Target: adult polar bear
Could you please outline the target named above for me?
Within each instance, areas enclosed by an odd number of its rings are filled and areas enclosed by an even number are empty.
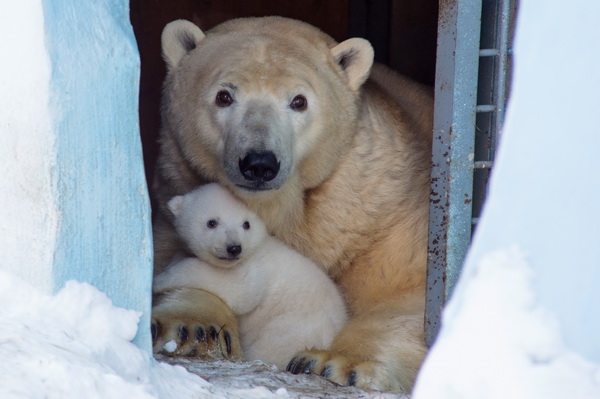
[[[165,27],[162,37],[163,55],[168,68],[163,94],[163,122],[155,190],[160,207],[155,222],[155,273],[159,273],[181,245],[175,234],[166,204],[171,197],[183,194],[207,182],[218,182],[232,192],[265,221],[269,232],[315,261],[340,285],[351,312],[351,321],[339,333],[328,351],[305,351],[290,361],[290,372],[316,372],[340,384],[387,391],[409,391],[426,351],[423,336],[423,319],[425,286],[432,105],[430,93],[381,66],[373,65],[373,49],[367,41],[355,38],[339,43],[309,24],[278,17],[232,19],[205,33],[189,21],[174,21]],[[236,338],[237,323],[230,310],[214,296],[198,290],[180,289],[165,293],[153,308],[155,351],[172,338],[180,344],[177,354],[202,352],[218,346],[220,337],[212,333],[213,342],[197,340],[192,343],[180,334],[182,324],[187,332],[215,326],[226,329],[236,342],[228,347],[239,348]],[[234,350],[222,356],[235,358],[241,355]]]

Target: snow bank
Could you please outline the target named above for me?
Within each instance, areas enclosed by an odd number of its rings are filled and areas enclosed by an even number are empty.
[[[475,264],[489,253],[507,248],[516,243],[528,255],[530,267],[535,271],[534,288],[541,303],[556,314],[562,326],[565,345],[593,361],[600,362],[600,342],[597,338],[600,327],[600,230],[597,226],[600,222],[600,179],[597,172],[600,126],[598,122],[600,75],[598,71],[600,52],[590,50],[600,39],[600,0],[575,0],[567,4],[560,0],[521,0],[519,4],[514,50],[513,84],[499,149],[490,184],[488,199],[464,270],[467,278],[471,268],[468,264]]]
[[[180,368],[154,362],[149,356],[129,341],[135,336],[140,313],[114,307],[108,297],[90,285],[71,281],[55,296],[44,295],[19,278],[0,270],[0,398],[125,398],[192,397],[194,393],[205,391],[208,383]]]
[[[579,399],[600,398],[600,289],[600,208],[598,204],[600,186],[596,172],[600,134],[597,118],[600,102],[596,89],[600,86],[600,52],[589,49],[600,41],[600,3],[596,0],[575,0],[567,4],[560,0],[520,0],[518,10],[514,54],[514,77],[505,126],[491,180],[488,198],[460,279],[444,313],[440,334],[423,367],[413,395],[415,399],[521,398],[526,399],[574,398]]]
[[[419,378],[413,399],[446,398],[474,399],[537,398],[600,398],[600,365],[589,362],[577,354],[565,348],[558,321],[553,314],[539,304],[533,285],[535,277],[526,257],[516,246],[489,255],[483,259],[468,281],[464,283],[444,315],[443,331],[431,352]]]
[[[279,389],[274,393],[263,387],[228,390],[216,387],[179,366],[173,366],[155,361],[129,341],[135,336],[140,313],[115,307],[108,297],[89,284],[70,281],[54,296],[46,295],[19,278],[0,269],[0,398],[54,398],[67,399],[96,398],[119,399],[176,398],[275,398],[288,397],[285,389]]]
[[[21,0],[17,2],[0,1],[0,53],[2,57],[0,64],[0,167],[2,173],[0,180],[0,196],[2,203],[0,210],[0,251],[4,259],[10,259],[3,267],[25,278],[47,292],[52,290],[51,268],[58,226],[59,214],[55,200],[55,183],[52,179],[52,172],[55,165],[54,137],[51,133],[51,120],[48,108],[49,84],[51,71],[49,57],[46,50],[41,0]]]

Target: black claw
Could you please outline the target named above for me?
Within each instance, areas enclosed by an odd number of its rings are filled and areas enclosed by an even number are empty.
[[[156,344],[159,333],[159,327],[158,323],[154,322],[151,325],[151,333],[153,345]]]
[[[356,384],[357,373],[356,371],[352,371],[349,376],[348,379],[348,386],[355,386]]]
[[[182,325],[181,327],[180,325],[178,332],[178,336],[180,339],[182,343],[188,340],[189,336],[189,332],[187,327]]]
[[[304,366],[306,359],[303,357],[299,359],[293,367],[291,371],[292,374],[299,374],[302,370]]]
[[[304,367],[306,360],[305,358],[302,358],[296,365],[293,371],[293,374],[297,374],[301,373]]]
[[[330,378],[332,373],[332,368],[331,366],[327,366],[321,371],[320,375],[325,378]]]
[[[232,349],[231,336],[229,332],[227,331],[225,331],[224,335],[226,346],[227,354],[231,355]]]
[[[316,364],[316,362],[315,360],[311,360],[305,364],[303,370],[301,371],[305,374],[310,374],[314,368]]]
[[[293,358],[288,364],[286,368],[286,370],[287,372],[291,372],[296,362],[296,358]]]
[[[219,340],[218,339],[218,333],[217,329],[213,326],[212,325],[209,329],[209,334],[211,338],[215,341]]]
[[[196,337],[199,341],[204,342],[206,341],[206,332],[204,328],[200,326],[201,327],[197,327],[196,332]]]

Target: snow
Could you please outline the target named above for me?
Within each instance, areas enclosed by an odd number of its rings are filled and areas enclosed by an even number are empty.
[[[527,253],[536,276],[534,283],[540,301],[555,312],[562,326],[566,346],[600,363],[600,341],[590,336],[590,331],[599,331],[600,277],[600,208],[597,200],[600,195],[597,172],[597,151],[600,146],[600,126],[597,121],[600,99],[597,90],[600,86],[600,51],[589,51],[593,43],[600,43],[600,26],[596,18],[600,13],[600,2],[593,0],[576,0],[567,5],[561,0],[524,0],[519,5],[514,53],[514,73],[505,126],[483,216],[467,263],[476,263],[487,253],[506,248],[516,243]]]
[[[41,0],[23,0],[18,2],[0,1],[0,51],[2,55],[0,81],[0,166],[2,173],[0,180],[0,196],[2,203],[0,210],[0,250],[4,259],[11,259],[4,266],[50,292],[52,285],[50,275],[59,217],[54,198],[54,184],[52,180],[52,169],[55,165],[54,154],[54,137],[50,132],[50,115],[47,107],[50,76],[50,63],[46,49]],[[27,250],[23,250],[23,242],[28,242]]]
[[[173,340],[169,340],[171,341],[166,342],[163,347],[164,350],[170,353],[173,353],[177,348],[177,343]]]
[[[66,399],[95,398],[118,399],[176,398],[180,399],[193,398],[265,399],[272,398],[318,398],[325,394],[332,399],[393,399],[401,396],[382,393],[367,393],[351,387],[339,387],[317,376],[297,375],[281,372],[275,367],[259,362],[236,363],[232,362],[195,362],[187,359],[165,358],[156,361],[130,341],[136,335],[140,312],[115,307],[107,296],[89,284],[70,281],[54,296],[45,294],[13,274],[0,269],[0,398],[55,398]]]
[[[600,185],[596,174],[600,132],[597,124],[600,52],[592,50],[600,41],[600,1],[520,0],[519,5],[513,86],[505,127],[486,206],[460,281],[444,314],[442,330],[420,374],[413,399],[478,398],[600,398],[600,310],[600,231],[597,227],[600,220]],[[193,362],[187,359],[154,358],[130,342],[138,328],[140,312],[115,307],[109,298],[91,285],[70,281],[56,295],[48,295],[53,285],[51,273],[59,214],[54,199],[54,138],[48,113],[50,69],[46,48],[41,0],[23,0],[19,2],[0,2],[0,53],[12,55],[3,59],[0,86],[0,128],[3,144],[0,148],[0,167],[4,176],[0,181],[0,247],[4,262],[0,267],[0,398],[281,398],[326,396],[330,398],[392,398],[397,396],[338,387],[318,377],[283,373],[263,363]]]
[[[597,150],[600,146],[600,129],[596,119],[600,101],[597,90],[600,86],[600,52],[590,50],[591,44],[600,42],[599,2],[595,0],[576,0],[567,5],[561,0],[520,0],[519,5],[514,53],[514,76],[504,129],[490,184],[488,198],[460,279],[444,312],[441,331],[420,373],[413,395],[414,399],[537,398],[600,398],[600,341],[597,337],[600,326],[600,228],[599,185],[597,174]]]
[[[430,398],[492,399],[517,398],[529,399],[542,398],[600,398],[600,365],[588,361],[564,346],[559,323],[552,313],[539,304],[533,285],[535,275],[525,254],[515,246],[489,254],[482,259],[473,275],[464,283],[444,315],[443,331],[431,352],[421,374],[413,395],[413,399]]]
[[[209,384],[181,368],[156,362],[129,341],[135,336],[140,313],[114,307],[109,298],[90,285],[71,281],[54,296],[44,294],[16,276],[0,270],[0,397],[5,398],[155,398],[172,396],[181,398],[202,397],[194,393],[208,392]]]

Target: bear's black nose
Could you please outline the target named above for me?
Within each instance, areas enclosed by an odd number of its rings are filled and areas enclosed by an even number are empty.
[[[278,162],[276,156],[271,152],[264,152],[260,153],[256,152],[249,152],[244,158],[239,160],[239,167],[240,171],[246,180],[255,181],[259,180],[265,182],[273,180],[278,174],[280,167],[280,162]]]
[[[235,256],[239,255],[242,251],[242,246],[240,245],[230,245],[228,246],[227,247],[227,251],[230,255]]]

